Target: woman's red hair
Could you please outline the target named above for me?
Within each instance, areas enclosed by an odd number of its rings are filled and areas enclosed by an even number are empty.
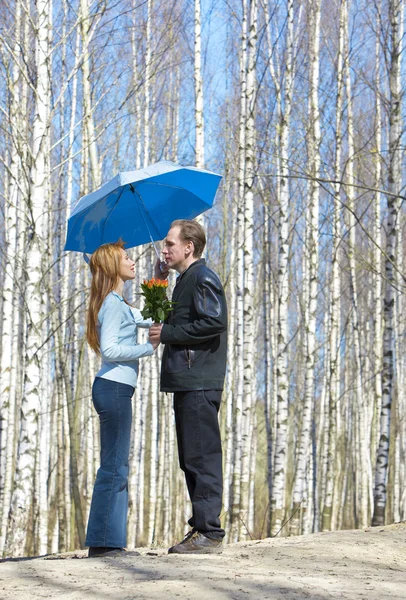
[[[97,332],[97,326],[98,314],[103,303],[107,295],[115,289],[119,280],[120,264],[124,247],[124,242],[120,239],[118,242],[105,244],[99,247],[92,255],[90,259],[90,268],[92,276],[89,305],[87,317],[87,329],[86,334],[87,340],[91,348],[98,354],[100,354],[100,341]]]

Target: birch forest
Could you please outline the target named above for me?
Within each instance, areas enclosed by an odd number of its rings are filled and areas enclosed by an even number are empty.
[[[209,237],[205,258],[225,283],[229,312],[229,350],[227,375],[220,413],[224,463],[223,524],[227,542],[380,525],[406,519],[406,421],[405,211],[404,0],[45,0],[4,0],[0,5],[0,499],[0,556],[31,556],[83,548],[92,490],[99,459],[98,418],[91,401],[91,385],[100,362],[86,344],[84,333],[90,274],[81,254],[64,251],[67,218],[78,199],[122,171],[132,170],[163,159],[206,168],[223,176],[214,207],[202,217]],[[183,538],[190,507],[178,460],[171,395],[159,393],[160,348],[155,356],[140,361],[140,379],[133,400],[133,431],[130,457],[128,546],[165,546]],[[154,252],[148,244],[131,250],[138,274],[125,296],[140,307],[139,282],[153,274]]]

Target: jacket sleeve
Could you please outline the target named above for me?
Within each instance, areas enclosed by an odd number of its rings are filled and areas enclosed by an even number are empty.
[[[119,333],[123,314],[121,308],[121,301],[108,298],[99,313],[100,333],[100,351],[103,360],[107,362],[133,361],[153,354],[153,347],[149,342],[142,344],[123,345],[119,344]]]
[[[176,325],[164,324],[161,332],[161,341],[166,344],[185,344],[189,345],[198,344],[214,338],[223,332],[227,330],[227,309],[224,291],[218,280],[211,276],[207,276],[196,283],[193,294],[193,299],[197,317],[193,322],[180,325]]]

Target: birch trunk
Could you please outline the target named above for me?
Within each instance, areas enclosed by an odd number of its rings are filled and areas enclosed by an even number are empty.
[[[265,396],[265,421],[267,433],[267,455],[268,463],[267,476],[269,500],[270,505],[272,495],[273,479],[273,453],[276,428],[276,421],[278,396],[277,381],[277,335],[275,325],[278,321],[277,315],[278,307],[272,278],[271,257],[272,224],[270,201],[265,201],[264,206],[265,225],[264,229],[265,233],[264,253],[265,267],[264,295],[265,319],[265,353],[266,357]],[[282,101],[279,69],[277,67],[271,32],[271,21],[268,2],[264,1],[263,6],[266,25],[267,41],[267,48],[269,56],[269,65],[270,75],[275,89],[276,105],[276,120],[278,124],[282,122]],[[276,160],[276,198],[280,199],[281,182],[280,173],[280,159]],[[267,535],[271,534],[271,509],[267,519]],[[276,141],[274,151],[278,154],[278,141]],[[269,302],[269,311],[266,303]]]
[[[342,142],[342,120],[344,85],[344,36],[345,32],[344,7],[346,0],[341,0],[339,16],[339,39],[337,61],[337,87],[336,110],[335,145],[334,193],[332,264],[331,271],[329,355],[328,411],[325,416],[326,421],[324,430],[325,442],[325,451],[324,456],[325,468],[323,472],[325,479],[321,527],[323,531],[332,529],[332,512],[335,468],[336,430],[336,417],[339,399],[340,352],[339,354],[341,281],[340,280],[341,202],[340,196],[341,186],[339,182],[341,178]]]
[[[264,212],[265,217],[264,236],[264,284],[263,295],[264,317],[264,341],[265,363],[265,389],[264,410],[267,445],[267,476],[268,496],[271,497],[272,491],[272,477],[273,437],[272,414],[274,407],[273,399],[275,386],[275,380],[273,376],[273,366],[275,363],[275,342],[272,330],[275,322],[275,305],[271,263],[271,241],[270,208],[269,201],[265,201]],[[270,533],[269,510],[268,512],[266,526],[266,534],[268,537]]]
[[[383,356],[382,337],[383,331],[382,308],[383,283],[382,272],[382,254],[381,249],[383,245],[381,229],[381,196],[380,192],[375,192],[374,207],[373,238],[375,242],[374,251],[373,298],[374,296],[373,349],[374,398],[375,396],[373,423],[371,438],[372,448],[375,453],[377,449],[379,436],[379,417],[382,405],[382,374]],[[382,125],[380,87],[380,70],[381,66],[380,55],[380,42],[379,35],[376,36],[375,89],[375,143],[376,147],[375,160],[375,186],[377,190],[382,188]]]
[[[201,51],[201,0],[194,0],[194,78],[195,100],[195,162],[197,168],[204,168],[204,102],[203,85]],[[205,228],[206,219],[204,213],[196,218],[197,221]]]
[[[288,263],[289,249],[288,245],[290,200],[289,195],[289,154],[290,120],[292,104],[293,80],[293,25],[294,19],[293,0],[288,0],[286,22],[287,31],[286,36],[286,59],[284,96],[284,107],[279,125],[279,155],[278,174],[280,182],[278,238],[279,245],[278,256],[278,340],[276,376],[277,396],[276,418],[277,422],[273,471],[274,475],[270,505],[271,509],[271,535],[275,535],[279,530],[283,521],[285,505],[287,432],[288,410],[288,382],[287,375],[288,353],[288,295],[289,291],[288,274]]]
[[[134,99],[136,122],[136,157],[135,164],[137,169],[141,168],[142,146],[142,123],[141,96],[138,90],[138,87],[140,83],[138,60],[138,51],[135,34],[136,28],[136,0],[132,0],[132,24],[131,37],[132,59],[132,74],[133,88],[135,91]]]
[[[163,420],[160,425],[163,431],[165,430],[165,443],[161,456],[165,456],[165,468],[163,471],[162,494],[163,504],[163,513],[162,540],[164,544],[168,544],[170,534],[173,529],[173,524],[172,520],[173,508],[172,498],[174,497],[174,472],[173,468],[174,464],[174,427],[172,421],[172,409],[170,401],[170,397],[166,394],[161,394],[161,400],[163,407]],[[161,356],[158,355],[158,360],[161,361]]]
[[[237,262],[236,277],[237,297],[236,314],[237,320],[236,334],[237,376],[235,382],[236,393],[235,416],[233,436],[234,442],[234,467],[232,489],[232,505],[230,535],[230,541],[238,541],[241,528],[240,504],[241,500],[241,469],[242,447],[242,421],[244,364],[243,360],[244,342],[244,309],[243,300],[244,278],[244,239],[245,235],[244,226],[244,204],[243,206],[245,173],[246,97],[247,32],[247,0],[243,0],[243,11],[240,58],[240,100],[239,135],[238,180],[238,199],[236,237],[237,241]]]
[[[175,70],[176,77],[175,78],[176,83],[175,85],[176,91],[175,98],[176,100],[173,121],[173,129],[174,135],[172,135],[172,160],[176,163],[178,162],[179,140],[179,133],[180,111],[180,105],[181,73],[181,69],[179,65]]]
[[[145,514],[144,505],[145,491],[145,457],[147,428],[147,413],[150,382],[150,378],[143,384],[142,399],[141,422],[141,434],[139,456],[138,462],[139,466],[137,485],[137,498],[138,516],[136,534],[137,535],[136,540],[137,545],[144,542]]]
[[[148,0],[147,5],[146,41],[145,66],[144,103],[145,101],[144,110],[144,154],[143,161],[144,167],[148,165],[150,158],[150,95],[151,81],[152,39],[152,0]]]
[[[228,203],[231,199],[230,231],[229,232],[229,254],[230,268],[229,273],[225,287],[227,294],[229,314],[229,322],[227,334],[228,346],[225,388],[226,392],[225,397],[225,420],[223,440],[224,454],[224,485],[223,502],[225,513],[225,518],[224,529],[228,533],[231,520],[232,485],[233,471],[233,455],[234,441],[233,418],[234,409],[236,398],[234,386],[236,374],[236,356],[234,350],[236,323],[236,290],[235,277],[236,247],[235,238],[236,204],[232,194],[228,195],[228,190],[224,193],[223,216],[223,226],[225,229],[228,223],[227,217],[229,208]],[[237,197],[237,187],[235,184],[232,189]],[[223,230],[223,237],[227,240],[227,232]]]
[[[393,505],[392,511],[389,517],[392,521],[398,522],[400,520],[401,498],[401,484],[405,482],[401,480],[403,460],[406,452],[405,439],[406,404],[404,387],[405,381],[405,355],[404,336],[400,333],[405,331],[404,305],[404,301],[403,297],[405,288],[404,269],[404,242],[403,238],[404,222],[404,216],[400,210],[398,216],[398,228],[396,244],[396,250],[395,295],[394,318],[396,335],[395,336],[395,372],[396,390],[395,413],[395,422],[391,434],[396,444],[392,457],[391,465],[392,469]]]
[[[395,289],[395,276],[394,269],[398,263],[396,254],[397,246],[398,224],[400,205],[399,195],[402,186],[401,171],[401,158],[402,154],[401,137],[402,133],[401,90],[401,61],[403,26],[403,0],[390,0],[389,5],[391,27],[390,31],[391,37],[389,72],[390,97],[389,110],[389,158],[388,189],[387,204],[388,208],[385,273],[383,356],[382,389],[382,403],[380,429],[380,436],[375,473],[374,506],[372,524],[376,526],[384,525],[385,519],[385,512],[387,501],[387,483],[389,456],[391,411],[394,389],[394,345],[396,334],[394,319]]]
[[[90,23],[89,8],[89,0],[80,0],[81,20],[82,51],[83,55],[82,64],[83,105],[84,117],[84,126],[87,132],[88,149],[90,160],[92,184],[93,188],[99,187],[101,182],[101,174],[96,139],[96,135],[94,123],[91,92],[91,84],[90,80],[91,70],[89,50],[90,39],[89,34]]]
[[[52,6],[50,0],[38,0],[35,23],[35,49],[36,83],[34,117],[32,131],[32,160],[30,193],[27,210],[30,217],[27,234],[27,263],[29,267],[26,274],[27,288],[27,296],[30,300],[28,318],[27,343],[26,349],[27,361],[24,396],[21,409],[24,423],[25,435],[20,438],[18,461],[18,480],[13,502],[16,534],[14,541],[14,554],[20,557],[24,550],[25,540],[22,536],[28,525],[30,510],[39,499],[34,497],[35,468],[36,454],[39,448],[41,423],[41,414],[46,413],[45,398],[41,391],[44,385],[41,376],[41,350],[43,337],[42,330],[44,319],[44,311],[42,281],[45,234],[44,209],[44,199],[48,199],[50,173],[47,152],[48,148],[50,101],[50,73],[49,30]]]
[[[1,364],[0,374],[1,388],[1,405],[0,415],[2,426],[6,432],[6,443],[2,453],[0,467],[2,471],[1,482],[2,491],[0,533],[0,557],[3,556],[6,540],[13,490],[13,471],[15,463],[17,435],[16,420],[19,403],[17,395],[18,385],[19,335],[19,323],[20,315],[16,286],[21,279],[21,262],[19,236],[24,236],[22,222],[18,220],[19,209],[22,203],[20,183],[23,174],[22,169],[21,142],[19,133],[22,129],[20,82],[20,74],[21,64],[13,64],[10,86],[11,95],[10,118],[11,129],[8,198],[5,202],[4,224],[5,244],[4,251],[6,258],[2,284],[3,292],[1,316],[3,322],[2,327]],[[14,55],[18,57],[21,40],[21,3],[17,1],[15,16],[15,38]]]
[[[306,489],[306,483],[309,454],[311,419],[314,399],[315,379],[316,345],[316,322],[318,279],[318,264],[319,194],[320,148],[320,122],[318,93],[319,81],[320,12],[320,0],[309,0],[310,55],[309,94],[310,108],[309,112],[310,124],[308,135],[309,171],[311,178],[309,185],[309,202],[307,214],[309,215],[306,225],[308,227],[307,244],[305,251],[305,258],[308,263],[306,270],[309,276],[308,291],[304,309],[305,315],[306,337],[305,343],[306,353],[305,395],[302,413],[300,438],[295,479],[293,490],[293,495],[291,532],[295,535],[300,534],[300,524],[305,517],[307,508]]]
[[[149,431],[150,443],[150,457],[149,480],[149,500],[148,507],[149,509],[148,532],[147,542],[149,546],[156,541],[156,522],[157,490],[157,471],[158,449],[158,376],[156,356],[154,355],[149,367],[150,371],[149,375],[151,384],[150,388],[151,406],[151,415]]]
[[[356,278],[355,247],[356,241],[355,237],[356,231],[356,225],[354,211],[355,190],[354,186],[355,150],[353,116],[353,102],[349,59],[348,8],[347,1],[344,5],[345,35],[345,54],[344,63],[345,83],[347,99],[348,155],[346,174],[347,183],[346,190],[348,209],[349,237],[348,252],[350,271],[350,288],[352,307],[352,324],[354,343],[355,375],[356,419],[357,423],[356,436],[359,446],[359,463],[357,467],[357,479],[359,479],[359,510],[355,511],[359,515],[361,527],[366,527],[369,521],[369,499],[370,477],[372,473],[370,462],[370,457],[367,440],[367,432],[369,432],[367,395],[364,389],[361,354],[361,335],[359,321],[358,295]]]
[[[241,483],[240,512],[240,523],[248,521],[251,441],[252,433],[252,413],[255,409],[253,395],[253,390],[256,390],[254,346],[255,313],[254,308],[254,185],[256,155],[255,144],[256,67],[257,23],[257,0],[250,0],[248,47],[245,107],[246,111],[245,128],[245,157],[244,200],[243,204],[244,210],[244,269],[243,302],[244,311],[243,328],[244,351],[243,358],[243,381],[242,430]],[[244,531],[246,537],[249,531]]]
[[[195,159],[196,167],[200,168],[204,168],[204,115],[203,111],[204,105],[202,70],[201,61],[201,0],[194,0],[195,13],[194,20],[194,29],[195,33],[194,46],[194,75],[195,97],[195,134],[196,138],[195,145]]]

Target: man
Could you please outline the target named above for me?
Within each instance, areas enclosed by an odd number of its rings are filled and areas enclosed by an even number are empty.
[[[173,222],[164,243],[163,252],[167,269],[175,269],[179,274],[173,294],[174,308],[165,323],[153,325],[150,330],[151,343],[161,342],[165,345],[161,369],[161,391],[174,393],[174,407],[180,466],[184,472],[193,511],[189,524],[192,528],[183,541],[169,549],[169,553],[191,554],[221,552],[224,533],[219,518],[222,507],[222,454],[218,415],[226,368],[227,336],[227,308],[225,294],[218,276],[206,266],[205,260],[201,258],[206,242],[204,230],[196,221],[179,220]]]

